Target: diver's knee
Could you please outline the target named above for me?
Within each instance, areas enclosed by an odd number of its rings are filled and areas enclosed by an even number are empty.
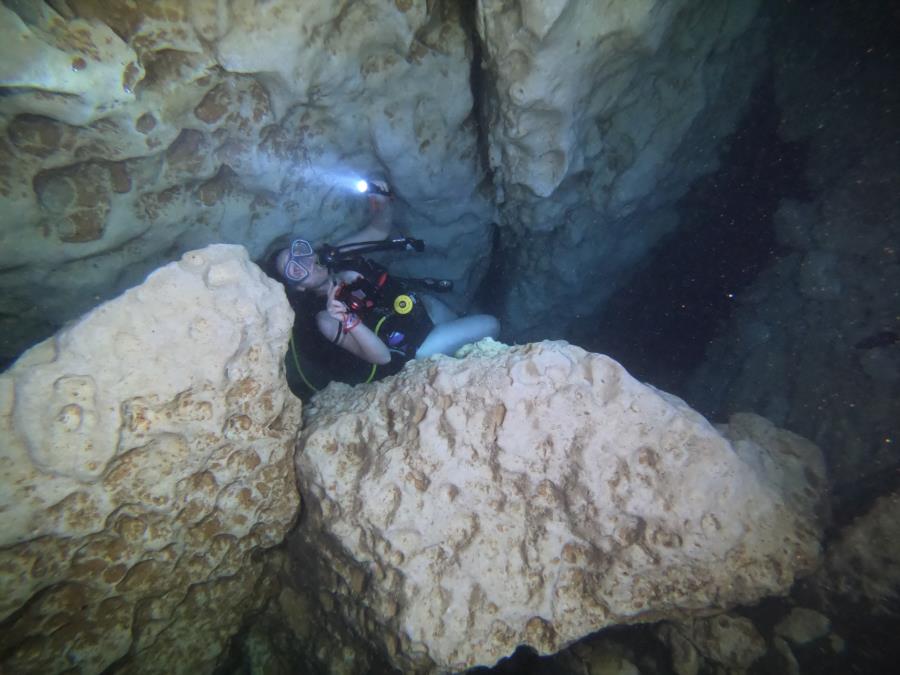
[[[460,317],[450,307],[441,300],[430,294],[422,294],[422,299],[428,313],[434,324],[438,325],[444,323],[458,319]]]
[[[492,315],[485,315],[486,319],[487,328],[486,329],[486,337],[489,337],[495,339],[499,336],[501,327],[498,319]]]
[[[481,339],[486,337],[497,338],[500,332],[500,324],[498,319],[492,315],[483,314],[481,315],[473,316],[472,319],[477,319],[477,339]]]

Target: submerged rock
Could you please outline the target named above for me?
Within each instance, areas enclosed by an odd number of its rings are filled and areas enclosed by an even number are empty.
[[[710,662],[730,673],[743,673],[755,662],[767,653],[766,642],[749,619],[722,614],[718,616],[681,622],[665,623],[659,629],[660,638],[670,646],[673,656],[673,668],[678,675],[695,675],[708,667]]]
[[[827,635],[830,628],[830,621],[826,616],[814,610],[797,606],[782,620],[775,627],[775,633],[797,645],[804,645]]]
[[[896,490],[876,500],[869,511],[841,530],[829,545],[824,565],[815,578],[815,587],[823,602],[834,607],[840,607],[848,603],[867,617],[897,617],[900,613],[900,536],[900,491]]]
[[[679,222],[678,202],[698,177],[715,169],[721,139],[731,134],[765,60],[765,25],[752,22],[760,2],[714,3],[692,0],[611,0],[600,5],[589,0],[477,2],[476,25],[483,56],[480,115],[503,241],[502,320],[505,328],[520,341],[572,336],[584,316],[598,312],[616,289],[629,282],[636,266]],[[574,312],[559,312],[576,298]]]
[[[0,465],[4,477],[0,487],[0,621],[0,670],[11,672],[101,672],[112,666],[135,673],[210,671],[246,613],[260,607],[270,594],[271,578],[263,575],[260,551],[281,542],[299,507],[292,460],[293,443],[300,420],[300,403],[287,392],[281,365],[293,315],[281,288],[250,263],[242,247],[216,246],[193,252],[152,274],[142,285],[105,304],[32,349],[0,378]]]
[[[549,654],[604,626],[681,617],[784,593],[798,576],[811,572],[818,560],[821,530],[817,513],[825,482],[823,459],[815,446],[752,415],[736,416],[722,434],[679,399],[636,381],[614,360],[562,343],[547,342],[506,349],[473,350],[465,359],[438,358],[412,362],[397,376],[360,390],[334,385],[315,398],[296,463],[308,514],[290,547],[310,570],[327,566],[327,573],[310,572],[318,595],[329,597],[327,613],[384,650],[401,670],[456,670],[497,661],[523,643]]]

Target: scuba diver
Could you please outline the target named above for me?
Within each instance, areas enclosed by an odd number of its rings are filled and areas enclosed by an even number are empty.
[[[440,353],[451,355],[464,345],[488,337],[497,338],[500,328],[498,320],[490,315],[459,316],[431,293],[451,290],[452,282],[443,280],[397,278],[373,261],[362,257],[363,253],[390,250],[425,250],[423,241],[409,238],[387,239],[392,225],[391,208],[392,194],[386,182],[361,182],[360,191],[367,192],[371,214],[370,225],[334,246],[325,245],[317,249],[307,239],[297,238],[270,257],[270,269],[286,287],[291,304],[298,310],[298,300],[311,296],[324,301],[314,319],[318,333],[326,340],[372,366],[368,381],[373,378],[377,367],[383,375],[397,372],[409,360]],[[294,350],[294,366],[309,388],[315,389],[306,378]]]

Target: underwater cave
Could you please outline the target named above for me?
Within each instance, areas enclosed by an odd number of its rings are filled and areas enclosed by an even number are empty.
[[[893,2],[585,0],[394,0],[251,0],[128,2],[2,0],[0,59],[0,373],[2,497],[0,670],[5,672],[418,673],[831,673],[888,671],[897,659],[900,516],[900,13]]]

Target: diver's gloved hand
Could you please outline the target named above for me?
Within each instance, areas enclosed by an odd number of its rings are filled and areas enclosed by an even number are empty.
[[[368,190],[370,195],[378,195],[392,198],[393,194],[388,183],[386,181],[376,180],[367,181],[369,186]]]
[[[328,293],[326,305],[326,312],[334,319],[343,324],[347,319],[349,311],[346,305],[336,297],[340,291],[343,284],[333,284]]]
[[[371,211],[376,214],[380,213],[387,214],[387,210],[394,198],[393,194],[388,183],[384,181],[368,181],[368,201]]]

